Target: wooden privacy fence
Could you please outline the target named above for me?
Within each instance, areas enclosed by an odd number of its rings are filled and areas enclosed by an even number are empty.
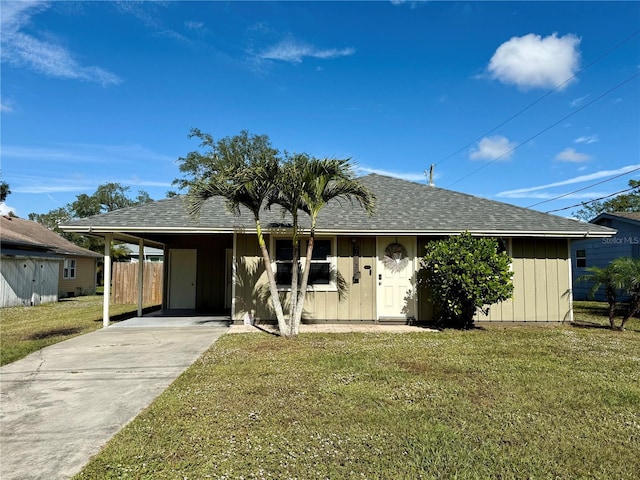
[[[138,271],[139,267],[138,263],[134,263],[114,262],[112,268],[112,291],[111,302],[114,304],[137,304],[138,300]],[[144,262],[143,283],[143,305],[157,305],[162,304],[163,263],[153,262]]]

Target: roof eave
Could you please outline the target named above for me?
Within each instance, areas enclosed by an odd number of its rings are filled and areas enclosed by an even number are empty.
[[[316,234],[321,235],[395,236],[445,236],[458,235],[465,231],[477,236],[506,237],[531,237],[584,239],[585,238],[609,238],[616,234],[616,230],[611,229],[610,232],[596,231],[589,231],[585,232],[575,231],[516,230],[474,230],[454,229],[440,230],[428,229],[396,230],[328,229],[316,229]],[[99,226],[77,226],[70,225],[59,227],[64,231],[102,236],[108,234],[124,235],[133,238],[131,235],[148,233],[159,234],[222,234],[245,233],[257,233],[255,228],[237,226],[220,228],[204,227],[135,227],[119,228]],[[264,227],[264,233],[284,233],[292,229],[287,227]],[[303,228],[302,231],[309,230]]]

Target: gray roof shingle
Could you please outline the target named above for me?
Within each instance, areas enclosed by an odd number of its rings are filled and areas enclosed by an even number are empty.
[[[332,202],[321,211],[318,221],[318,232],[342,234],[373,234],[377,233],[439,235],[468,231],[479,234],[496,235],[578,237],[589,235],[602,236],[612,236],[616,231],[602,226],[569,219],[466,194],[377,174],[370,174],[359,179],[377,196],[375,213],[370,218],[357,204],[351,205],[349,201]],[[141,232],[145,231],[162,232],[183,231],[204,232],[248,230],[255,230],[252,214],[244,209],[238,218],[227,211],[224,199],[217,197],[209,199],[204,205],[199,218],[189,217],[184,196],[172,198],[118,210],[105,214],[78,220],[61,227],[66,230],[89,232]],[[264,227],[271,228],[288,223],[290,217],[283,217],[278,206],[264,212],[260,219]],[[301,227],[307,228],[309,224],[306,215],[300,215]]]
[[[0,238],[3,245],[3,252],[7,252],[11,249],[15,250],[21,248],[42,248],[61,255],[69,255],[98,258],[102,255],[79,246],[57,234],[39,223],[15,217],[10,217],[2,216],[0,219]]]

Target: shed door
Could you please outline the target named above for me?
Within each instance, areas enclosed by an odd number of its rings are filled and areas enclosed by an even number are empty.
[[[170,249],[169,268],[169,309],[195,310],[196,304],[196,283],[197,261],[197,250],[193,249]]]
[[[377,268],[378,278],[377,297],[378,319],[404,319],[415,316],[415,310],[416,299],[414,283],[415,279],[415,261],[416,241],[415,237],[377,237]]]

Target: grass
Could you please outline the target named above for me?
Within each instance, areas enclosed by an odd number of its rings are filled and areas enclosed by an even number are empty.
[[[129,424],[74,478],[107,479],[312,479],[531,478],[637,479],[640,468],[640,336],[636,319],[628,332],[565,325],[545,326],[490,326],[479,330],[400,334],[304,334],[290,341],[264,334],[224,335],[148,408]]]
[[[608,304],[605,302],[583,301],[576,301],[574,304],[574,322],[577,326],[609,328],[608,311]],[[640,320],[637,316],[629,319],[625,327],[626,330],[640,332]],[[627,305],[619,305],[616,311],[616,315],[615,322],[618,327],[621,323],[622,318]]]
[[[93,331],[102,327],[102,313],[103,297],[98,295],[69,298],[56,302],[30,307],[8,307],[0,310],[0,366],[13,362],[47,346],[66,340],[75,336]],[[134,316],[137,312],[137,305],[110,305],[110,313],[113,319],[122,316]]]

